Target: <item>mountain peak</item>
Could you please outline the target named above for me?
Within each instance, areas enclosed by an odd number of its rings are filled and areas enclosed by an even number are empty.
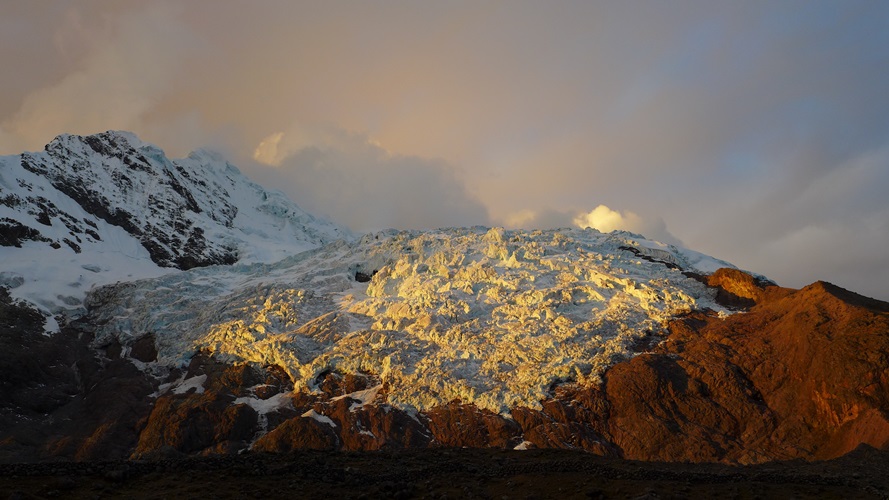
[[[224,155],[215,150],[204,148],[198,148],[188,154],[187,158],[191,160],[200,161],[206,163],[226,163],[237,170],[234,166],[227,162],[227,160]]]
[[[135,152],[140,149],[151,149],[163,153],[159,147],[143,141],[135,134],[131,132],[118,130],[110,130],[103,132],[84,136],[73,134],[60,134],[47,144],[44,149],[47,152],[68,152],[80,150],[87,147],[102,155],[112,155]]]
[[[889,303],[861,295],[828,282],[819,280],[801,289],[800,292],[807,295],[844,303],[845,305],[863,308],[875,312],[889,312]]]
[[[0,252],[12,270],[14,261],[35,272],[46,267],[48,262],[60,262],[57,271],[65,280],[58,289],[49,289],[56,279],[43,274],[41,286],[21,275],[8,283],[27,282],[16,286],[12,294],[40,305],[46,311],[64,310],[81,303],[83,292],[96,284],[153,276],[174,270],[212,265],[274,260],[349,235],[347,230],[308,214],[279,192],[269,192],[251,181],[219,155],[202,150],[182,159],[169,159],[162,149],[127,131],[109,131],[87,136],[63,134],[50,141],[44,151],[0,158],[0,224],[9,237],[0,238]]]

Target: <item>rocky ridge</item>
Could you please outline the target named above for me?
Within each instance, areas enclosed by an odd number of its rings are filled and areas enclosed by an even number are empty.
[[[348,231],[306,213],[280,193],[268,191],[248,180],[238,169],[213,152],[197,151],[183,159],[171,160],[160,149],[127,132],[112,131],[88,136],[61,135],[48,144],[44,151],[0,158],[0,253],[5,265],[0,275],[0,285],[9,289],[14,297],[29,301],[45,312],[70,314],[80,308],[85,294],[92,286],[153,276],[198,267],[273,260],[341,238],[350,238]]]

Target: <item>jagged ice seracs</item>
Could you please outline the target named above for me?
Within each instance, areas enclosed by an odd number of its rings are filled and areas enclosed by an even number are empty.
[[[606,367],[632,354],[632,346],[641,338],[661,333],[668,319],[702,307],[729,313],[714,302],[713,292],[681,271],[706,272],[731,265],[672,245],[664,245],[631,233],[572,229],[533,231],[476,228],[429,231],[390,231],[367,235],[355,242],[340,241],[269,264],[223,266],[199,269],[98,289],[87,298],[97,320],[96,344],[118,339],[124,346],[149,333],[154,335],[159,352],[158,367],[183,365],[200,349],[230,361],[281,365],[295,381],[295,390],[314,390],[317,377],[328,371],[376,373],[388,387],[388,403],[404,409],[423,410],[456,400],[504,414],[514,406],[538,407],[553,385],[562,382],[595,383]],[[355,281],[358,272],[372,277],[368,283]]]

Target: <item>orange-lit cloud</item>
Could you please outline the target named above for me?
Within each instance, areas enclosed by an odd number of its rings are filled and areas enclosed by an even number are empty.
[[[89,39],[82,42],[89,47],[80,67],[48,85],[36,88],[25,96],[16,112],[1,122],[9,143],[13,137],[24,149],[36,149],[47,142],[47,138],[63,131],[91,133],[112,129],[143,129],[145,119],[163,95],[176,86],[176,78],[195,42],[194,37],[178,16],[177,10],[159,2],[138,11],[121,14],[114,24],[99,33],[91,33],[81,26],[78,32]],[[65,20],[78,26],[82,18],[72,9]]]
[[[273,166],[279,166],[285,156],[281,146],[281,142],[284,137],[283,132],[278,132],[270,135],[261,141],[254,151],[253,158],[257,161],[263,164]]]
[[[681,241],[668,231],[662,218],[657,217],[645,218],[631,211],[621,211],[612,209],[605,205],[600,204],[590,211],[567,210],[563,211],[551,209],[535,210],[527,209],[515,212],[497,221],[508,228],[543,229],[565,228],[569,227],[593,228],[603,232],[609,232],[617,230],[623,230],[641,234],[645,236],[665,243],[682,245]]]

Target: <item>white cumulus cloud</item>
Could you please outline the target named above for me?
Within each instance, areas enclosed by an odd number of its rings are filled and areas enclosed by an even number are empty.
[[[632,211],[626,210],[622,211],[613,209],[603,204],[600,204],[590,211],[572,210],[559,210],[548,208],[538,210],[524,209],[498,219],[498,223],[510,228],[535,229],[551,229],[568,227],[572,226],[582,228],[590,227],[606,233],[616,230],[626,230],[665,243],[685,246],[681,241],[667,230],[665,221],[659,217],[644,217]]]
[[[645,225],[640,217],[635,213],[630,211],[620,212],[601,204],[589,212],[577,215],[573,220],[574,224],[581,228],[591,227],[603,232],[610,232],[616,230],[625,230],[633,232],[641,232],[645,229]]]

